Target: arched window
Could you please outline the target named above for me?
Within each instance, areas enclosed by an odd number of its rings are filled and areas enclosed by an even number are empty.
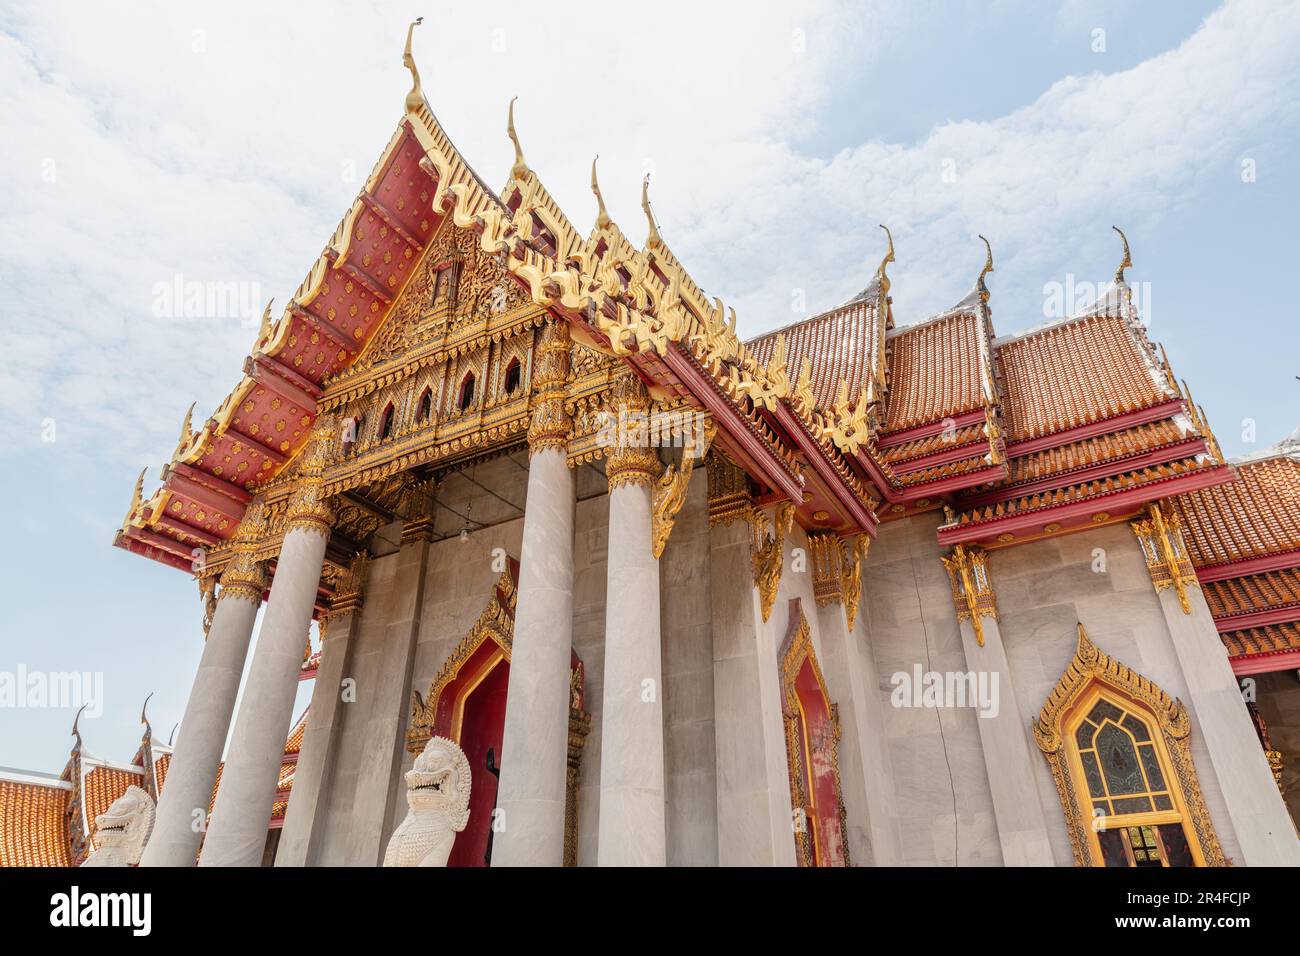
[[[421,393],[417,403],[416,420],[423,422],[430,420],[432,412],[432,390],[427,385]]]
[[[521,365],[517,357],[511,359],[506,369],[504,381],[504,392],[509,395],[517,391],[520,388],[522,372]]]
[[[475,397],[475,379],[473,373],[467,373],[461,384],[458,399],[458,407],[461,412],[465,411],[473,404]]]
[[[379,421],[377,435],[379,440],[384,440],[390,437],[392,431],[394,414],[394,408],[391,402],[384,408]]]
[[[1050,761],[1066,815],[1077,864],[1116,867],[1224,866],[1224,859],[1199,790],[1189,747],[1190,719],[1182,703],[1094,647],[1079,624],[1077,653],[1045,704],[1034,727],[1036,741]]]

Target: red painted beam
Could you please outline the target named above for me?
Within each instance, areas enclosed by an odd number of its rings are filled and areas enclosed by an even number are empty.
[[[381,285],[366,273],[348,262],[339,260],[337,252],[331,248],[326,253],[332,267],[343,273],[363,286],[386,307],[392,304],[394,298]]]
[[[156,525],[179,536],[189,536],[209,547],[214,547],[222,543],[222,539],[207,531],[166,515],[162,515],[157,520]]]
[[[209,509],[238,522],[244,513],[245,506],[179,473],[172,473],[167,476],[166,485],[171,491],[203,505]]]
[[[950,463],[980,454],[989,455],[989,445],[986,439],[979,439],[911,459],[891,463],[892,471],[901,476]]]
[[[1007,474],[1007,465],[998,464],[937,480],[909,486],[900,491],[896,500],[903,503],[944,494],[982,484],[1003,480]]]
[[[1216,629],[1221,633],[1300,621],[1300,603],[1292,603],[1275,607],[1249,612],[1244,612],[1215,618]]]
[[[1130,456],[1005,487],[960,499],[959,511],[990,505],[1047,490],[1065,487],[1194,456],[1208,450],[1205,440],[1198,436],[1192,436],[1180,442]]]
[[[319,388],[310,391],[289,376],[301,377],[287,369],[280,363],[263,355],[245,359],[244,372],[257,383],[308,412],[314,413],[317,399],[320,394]]]
[[[179,474],[195,482],[208,487],[233,500],[240,505],[246,505],[253,497],[251,493],[221,478],[184,463],[175,463],[165,466],[168,474]],[[242,516],[242,508],[238,513]]]
[[[884,449],[939,434],[951,427],[958,429],[983,422],[985,417],[984,408],[978,409],[932,423],[916,426],[882,436],[877,441],[877,447]]]
[[[1230,657],[1229,661],[1234,675],[1239,676],[1294,670],[1300,670],[1300,649],[1289,649],[1287,650],[1273,651]]]
[[[1281,570],[1300,566],[1300,549],[1275,554],[1237,560],[1203,567],[1197,569],[1197,577],[1200,582],[1206,583],[1271,571]]]
[[[318,331],[335,343],[339,348],[351,351],[358,349],[358,343],[352,341],[346,333],[332,322],[315,314],[294,303],[289,307],[292,315],[306,324],[309,328]]]
[[[363,191],[360,196],[364,205],[410,246],[418,252],[422,247],[420,240],[409,233],[394,214],[379,199],[368,192]]]
[[[1008,443],[1006,449],[1007,456],[1016,457],[1073,443],[1082,440],[1168,418],[1186,411],[1182,398],[1176,398],[1152,406],[1047,435]]]
[[[1018,512],[987,520],[938,528],[937,536],[940,544],[948,545],[981,541],[1006,533],[1017,535],[1031,529],[1040,530],[1045,524],[1053,522],[1066,523],[1073,519],[1102,511],[1118,514],[1129,508],[1135,509],[1148,502],[1191,491],[1214,486],[1232,479],[1231,470],[1226,466],[1216,466],[1186,475],[1153,481],[1134,487],[1031,511]]]

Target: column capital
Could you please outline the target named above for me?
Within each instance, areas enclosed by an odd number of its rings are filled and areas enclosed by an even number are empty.
[[[995,597],[987,566],[987,552],[977,547],[967,547],[958,543],[949,554],[940,558],[949,576],[954,604],[958,620],[970,620],[979,646],[984,647],[983,618],[999,620]]]
[[[535,353],[533,380],[538,395],[528,432],[528,440],[531,452],[552,448],[566,451],[572,424],[571,419],[564,407],[570,364],[571,339],[568,324],[565,320],[552,319],[542,327]]]
[[[217,597],[218,601],[228,596],[250,601],[259,606],[268,584],[264,566],[256,555],[267,520],[267,510],[262,498],[254,498],[247,507],[233,539],[232,554],[220,577],[221,590]]]
[[[1182,538],[1180,518],[1174,513],[1166,513],[1160,502],[1149,502],[1146,509],[1146,517],[1131,521],[1131,527],[1140,544],[1154,586],[1157,592],[1172,588],[1176,591],[1183,614],[1192,614],[1188,591],[1189,587],[1199,587],[1199,582]]]

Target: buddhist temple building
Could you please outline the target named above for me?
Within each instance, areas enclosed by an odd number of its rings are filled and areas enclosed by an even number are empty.
[[[589,230],[561,210],[527,160],[511,104],[512,169],[499,190],[477,176],[429,108],[410,45],[404,59],[413,79],[403,113],[363,187],[278,316],[269,307],[228,398],[204,418],[189,417],[156,488],[138,480],[115,545],[199,578],[206,614],[203,655],[173,748],[122,766],[93,764],[77,750],[60,780],[0,778],[6,863],[74,864],[85,851],[101,776],[152,776],[158,814],[140,865],[378,865],[407,810],[406,775],[430,739],[454,740],[470,765],[469,821],[456,835],[450,865],[947,865],[1138,866],[1299,865],[1300,443],[1232,464],[1132,302],[1127,239],[1112,286],[1087,310],[1017,334],[994,330],[991,248],[972,244],[969,295],[935,317],[895,315],[891,293],[892,235],[880,230],[880,264],[847,303],[748,342],[738,339],[736,314],[699,287],[662,236],[642,183],[643,223],[616,224],[606,212],[594,162]],[[305,671],[315,678],[309,710],[295,723],[294,696]],[[303,653],[314,620],[321,643]]]

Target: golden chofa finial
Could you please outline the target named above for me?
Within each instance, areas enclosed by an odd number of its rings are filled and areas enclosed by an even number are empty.
[[[422,23],[423,18],[419,17],[409,25],[403,54],[402,63],[411,73],[413,84],[405,99],[405,108],[408,113],[416,113],[424,104],[424,98],[420,78],[412,52],[412,40],[414,28]]]
[[[173,454],[173,459],[178,458],[191,442],[193,436],[192,429],[192,416],[196,403],[192,403],[184,416],[180,438],[177,446]]]
[[[593,159],[591,170],[591,189],[598,202],[598,215],[596,221],[596,230],[602,230],[609,226],[612,221],[608,215],[600,188],[597,180],[596,163],[599,158],[597,154]]]
[[[1120,235],[1123,245],[1123,259],[1115,273],[1114,280],[1117,285],[1125,283],[1124,270],[1133,266],[1130,253],[1130,249],[1128,241],[1123,231],[1116,226],[1112,226],[1112,229]]]
[[[895,261],[894,247],[892,239],[892,234],[887,226],[880,224],[880,228],[886,232],[888,244],[887,251],[878,268],[877,275],[883,292],[887,292],[889,288],[889,282],[886,272],[886,265]]]
[[[650,205],[648,194],[648,189],[651,177],[650,173],[646,173],[643,179],[642,198],[641,202],[642,208],[646,216],[649,228],[649,233],[646,244],[649,247],[662,244],[662,240],[657,227]]]
[[[146,728],[150,736],[152,736],[152,730],[147,715],[147,704],[154,694],[155,693],[151,692],[143,701],[140,721]]]
[[[525,161],[520,142],[515,127],[513,109],[517,97],[513,97],[510,101],[508,112],[508,126],[507,133],[514,146],[515,154],[515,159],[511,172],[512,179],[522,179],[528,174],[529,169]]]
[[[977,236],[982,240],[986,247],[986,261],[977,279],[977,286],[981,300],[985,302],[989,300],[990,294],[985,283],[985,277],[994,270],[993,258],[990,243],[983,235]]]

